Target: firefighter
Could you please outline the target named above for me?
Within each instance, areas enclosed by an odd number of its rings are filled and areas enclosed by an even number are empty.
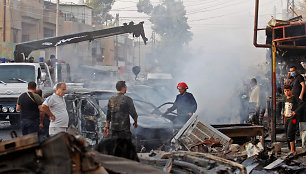
[[[179,93],[176,97],[176,99],[172,107],[168,108],[165,114],[167,114],[175,110],[177,110],[177,118],[174,120],[173,121],[175,127],[179,127],[183,126],[196,111],[197,109],[197,103],[194,97],[191,93],[187,92],[188,87],[186,83],[182,82],[177,85],[177,88],[180,94]]]

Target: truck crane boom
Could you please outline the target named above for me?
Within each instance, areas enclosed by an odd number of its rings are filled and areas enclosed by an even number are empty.
[[[29,56],[30,53],[35,50],[44,49],[68,44],[81,42],[84,41],[91,41],[95,39],[101,38],[128,33],[132,33],[133,37],[137,37],[141,36],[145,44],[146,44],[147,40],[148,40],[145,36],[143,25],[144,22],[140,22],[139,24],[134,25],[134,22],[130,22],[129,24],[125,23],[121,26],[103,29],[99,30],[84,32],[77,33],[66,35],[55,37],[51,37],[39,40],[31,41],[20,43],[15,46],[14,57],[15,62],[24,62],[24,58]]]

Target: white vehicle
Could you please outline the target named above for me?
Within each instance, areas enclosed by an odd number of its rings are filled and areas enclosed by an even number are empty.
[[[44,63],[0,63],[0,121],[10,121],[11,125],[19,125],[20,121],[20,113],[17,112],[16,109],[17,98],[23,93],[27,91],[28,82],[33,81],[37,84],[40,89],[44,89],[53,87],[53,83],[49,73],[48,66]]]

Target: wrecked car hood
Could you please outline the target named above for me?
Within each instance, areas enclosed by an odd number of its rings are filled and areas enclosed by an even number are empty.
[[[147,116],[144,115],[140,116],[139,115],[137,122],[138,120],[138,126],[140,126],[144,128],[154,128],[152,129],[161,128],[169,128],[173,127],[173,125],[171,121],[165,118],[155,115],[151,115]]]

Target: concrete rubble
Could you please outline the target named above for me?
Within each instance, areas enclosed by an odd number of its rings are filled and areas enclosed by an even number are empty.
[[[208,126],[198,120],[196,116],[193,116],[183,127],[171,141],[175,148],[171,152],[151,151],[151,153],[142,153],[138,154],[141,163],[148,164],[169,173],[248,173],[306,173],[306,162],[305,157],[306,149],[301,148],[297,148],[298,155],[288,155],[288,149],[282,147],[280,142],[273,143],[270,147],[264,146],[262,142],[262,135],[260,127],[255,126],[258,131],[253,135],[258,134],[259,139],[252,139],[241,145],[237,144],[232,144],[234,136],[233,131],[227,135],[233,135],[229,137],[218,130],[211,126]],[[244,125],[244,126],[236,128],[240,130],[243,127],[250,131],[250,125]],[[238,126],[234,124],[231,129],[228,124],[227,131]]]
[[[87,148],[85,139],[79,136],[74,136],[67,133],[60,133],[42,142],[39,142],[37,134],[31,134],[0,143],[0,173],[43,173],[50,174],[65,173],[82,174],[80,173],[89,174],[97,174],[120,173],[162,173],[162,172],[147,165],[141,165],[137,162],[122,158],[102,154]]]

